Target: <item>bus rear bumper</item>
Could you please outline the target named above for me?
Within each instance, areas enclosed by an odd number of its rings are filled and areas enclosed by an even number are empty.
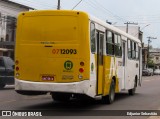
[[[93,97],[94,98],[96,94],[95,89],[96,85],[95,87],[94,83],[95,85],[94,81],[86,80],[80,82],[64,83],[57,83],[41,82],[33,82],[29,81],[19,80],[15,78],[15,89],[18,93],[26,95],[27,95],[29,94],[25,92],[29,92],[35,94],[36,94],[35,92],[42,94],[46,92],[58,92],[67,93],[80,94],[84,94],[90,97]]]

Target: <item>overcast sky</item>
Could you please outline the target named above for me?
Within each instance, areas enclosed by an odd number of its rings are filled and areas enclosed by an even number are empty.
[[[77,10],[82,10],[87,12],[105,21],[107,20],[111,22],[116,25],[124,25],[125,22],[133,22],[138,23],[144,33],[143,41],[147,44],[147,38],[148,36],[157,37],[157,39],[153,39],[151,43],[155,48],[158,47],[160,48],[160,0],[84,0],[74,9]],[[25,5],[36,8],[37,9],[56,9],[57,7],[57,1],[59,0],[11,0]],[[61,0],[61,9],[71,9],[81,0]]]

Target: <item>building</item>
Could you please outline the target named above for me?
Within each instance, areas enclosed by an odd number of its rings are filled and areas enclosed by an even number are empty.
[[[150,49],[149,52],[150,55],[149,56],[151,60],[152,60],[155,65],[155,69],[160,69],[160,49],[158,48],[152,48],[154,49]]]
[[[12,58],[14,58],[14,49],[15,39],[16,25],[16,21],[17,17],[20,12],[32,10],[33,8],[23,5],[13,2],[10,0],[0,0],[0,46],[1,50],[0,51],[0,55],[9,56]]]
[[[140,31],[140,27],[138,26],[128,26],[128,34],[129,34],[141,40],[142,43],[143,40],[143,33],[144,32]],[[115,26],[118,28],[126,32],[127,31],[127,27],[125,26]]]
[[[146,69],[147,68],[148,54],[148,45],[144,44],[143,43],[142,54],[142,69]]]

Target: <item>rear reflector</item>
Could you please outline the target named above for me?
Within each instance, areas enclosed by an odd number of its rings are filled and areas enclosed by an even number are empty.
[[[18,73],[16,73],[16,77],[19,77],[21,75]]]
[[[83,73],[84,71],[83,67],[82,69],[81,67],[79,70],[80,73]]]
[[[80,62],[80,65],[83,66],[84,66],[84,62]]]
[[[84,77],[80,74],[79,76],[78,74],[78,78],[81,79]]]

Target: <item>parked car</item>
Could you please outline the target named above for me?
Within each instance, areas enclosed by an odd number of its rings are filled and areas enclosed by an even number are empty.
[[[149,71],[147,69],[143,69],[142,72],[143,77],[144,76],[148,76],[149,75]]]
[[[155,69],[154,74],[156,75],[160,75],[160,69]]]
[[[153,76],[154,72],[153,74],[153,69],[149,68],[145,69],[142,70],[142,75],[145,76]]]
[[[4,56],[0,56],[0,88],[4,88],[6,84],[7,85],[9,85],[12,84],[10,85],[14,84],[14,61],[9,57]]]
[[[152,77],[154,74],[154,72],[152,68],[148,68],[149,72],[149,73]]]

